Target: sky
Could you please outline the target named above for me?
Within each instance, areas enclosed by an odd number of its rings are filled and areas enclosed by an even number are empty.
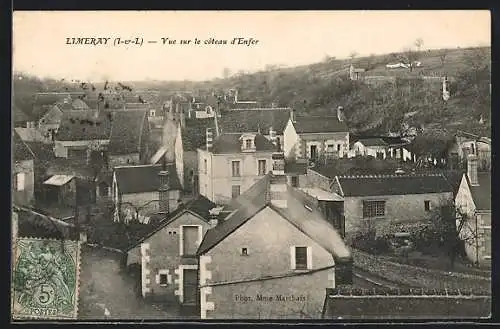
[[[450,48],[476,46],[491,46],[491,23],[489,10],[422,11],[403,11],[188,11],[98,11],[77,12],[73,11],[16,11],[13,15],[13,69],[37,76],[70,80],[111,81],[166,80],[205,80],[223,76],[223,71],[227,67],[233,74],[241,70],[251,72],[262,70],[268,65],[298,66],[322,61],[327,55],[345,59],[353,52],[363,55],[392,53],[414,45],[414,41],[420,37],[423,41],[422,49]],[[207,39],[232,40],[239,37],[256,39],[258,43],[251,45],[231,45],[203,44]],[[67,44],[67,38],[110,38],[107,45],[83,45]],[[123,40],[142,37],[142,45],[129,44],[113,45],[117,37]],[[176,45],[163,45],[161,38],[177,39]],[[181,39],[191,40],[190,44],[179,44]],[[200,40],[201,44],[193,44],[195,38]],[[154,40],[158,43],[147,43]]]

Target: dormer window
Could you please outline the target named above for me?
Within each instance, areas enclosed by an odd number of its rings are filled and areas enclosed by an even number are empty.
[[[241,136],[240,139],[242,143],[242,152],[254,152],[255,150],[255,135],[251,134],[245,134]]]

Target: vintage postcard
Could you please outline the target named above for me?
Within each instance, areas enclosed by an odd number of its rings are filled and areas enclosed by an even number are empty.
[[[12,222],[11,313],[13,321],[27,320],[122,321],[287,320],[422,319],[441,320],[489,318],[491,309],[491,22],[489,10],[398,11],[13,11],[12,181]]]

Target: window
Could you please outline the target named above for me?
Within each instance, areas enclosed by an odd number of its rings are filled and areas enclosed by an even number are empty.
[[[363,218],[381,217],[385,215],[385,201],[364,201],[363,204]]]
[[[21,172],[16,174],[16,190],[19,191],[24,191],[25,187],[25,173],[24,173]]]
[[[162,286],[166,286],[168,283],[168,275],[166,274],[159,274],[159,284]]]
[[[341,148],[341,144],[338,144],[337,147],[337,152],[340,152]]]
[[[204,173],[207,174],[208,168],[207,159],[204,159]]]
[[[292,176],[291,179],[291,183],[292,187],[298,187],[298,177],[296,176]]]
[[[332,153],[334,150],[334,146],[333,144],[329,144],[328,146],[327,144],[327,151],[328,153]]]
[[[240,161],[232,161],[232,176],[235,177],[240,177]]]
[[[238,185],[233,185],[232,188],[232,198],[235,198],[239,196],[240,194],[240,186]]]
[[[265,175],[266,173],[266,160],[258,160],[258,175]]]
[[[150,116],[153,117],[155,116],[155,110],[150,110]]]
[[[251,149],[252,147],[252,143],[251,139],[246,139],[245,142],[245,148],[247,149]]]
[[[425,212],[426,211],[430,211],[430,202],[429,200],[425,200],[424,203]]]
[[[241,255],[244,256],[248,256],[248,248],[241,248]]]
[[[310,248],[302,246],[294,246],[292,250],[292,265],[293,269],[300,270],[304,270],[309,269],[311,268],[310,257]]]

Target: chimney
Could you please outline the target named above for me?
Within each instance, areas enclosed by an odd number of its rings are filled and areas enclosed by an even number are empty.
[[[215,207],[209,210],[209,222],[210,228],[212,228],[216,227],[219,223],[219,218],[222,208],[223,207]]]
[[[272,170],[270,180],[269,194],[269,198],[272,205],[281,208],[287,208],[287,180],[285,174],[285,159],[284,154],[281,150],[280,142],[278,137],[277,144],[278,150],[272,154]]]
[[[168,214],[169,212],[169,176],[168,169],[167,171],[164,165],[162,169],[159,173],[160,182],[159,193],[159,213],[164,214]]]
[[[467,168],[467,175],[472,186],[477,186],[479,185],[477,171],[477,158],[474,154],[470,154],[468,155]]]
[[[236,88],[234,95],[234,103],[237,103],[238,101],[238,91]]]
[[[206,150],[210,152],[213,145],[213,137],[212,128],[206,128]]]
[[[291,118],[292,123],[296,122],[295,114],[295,110],[293,109],[294,108],[290,109],[290,120]]]
[[[339,122],[343,122],[344,120],[344,110],[342,106],[338,106],[337,111],[337,117]]]

